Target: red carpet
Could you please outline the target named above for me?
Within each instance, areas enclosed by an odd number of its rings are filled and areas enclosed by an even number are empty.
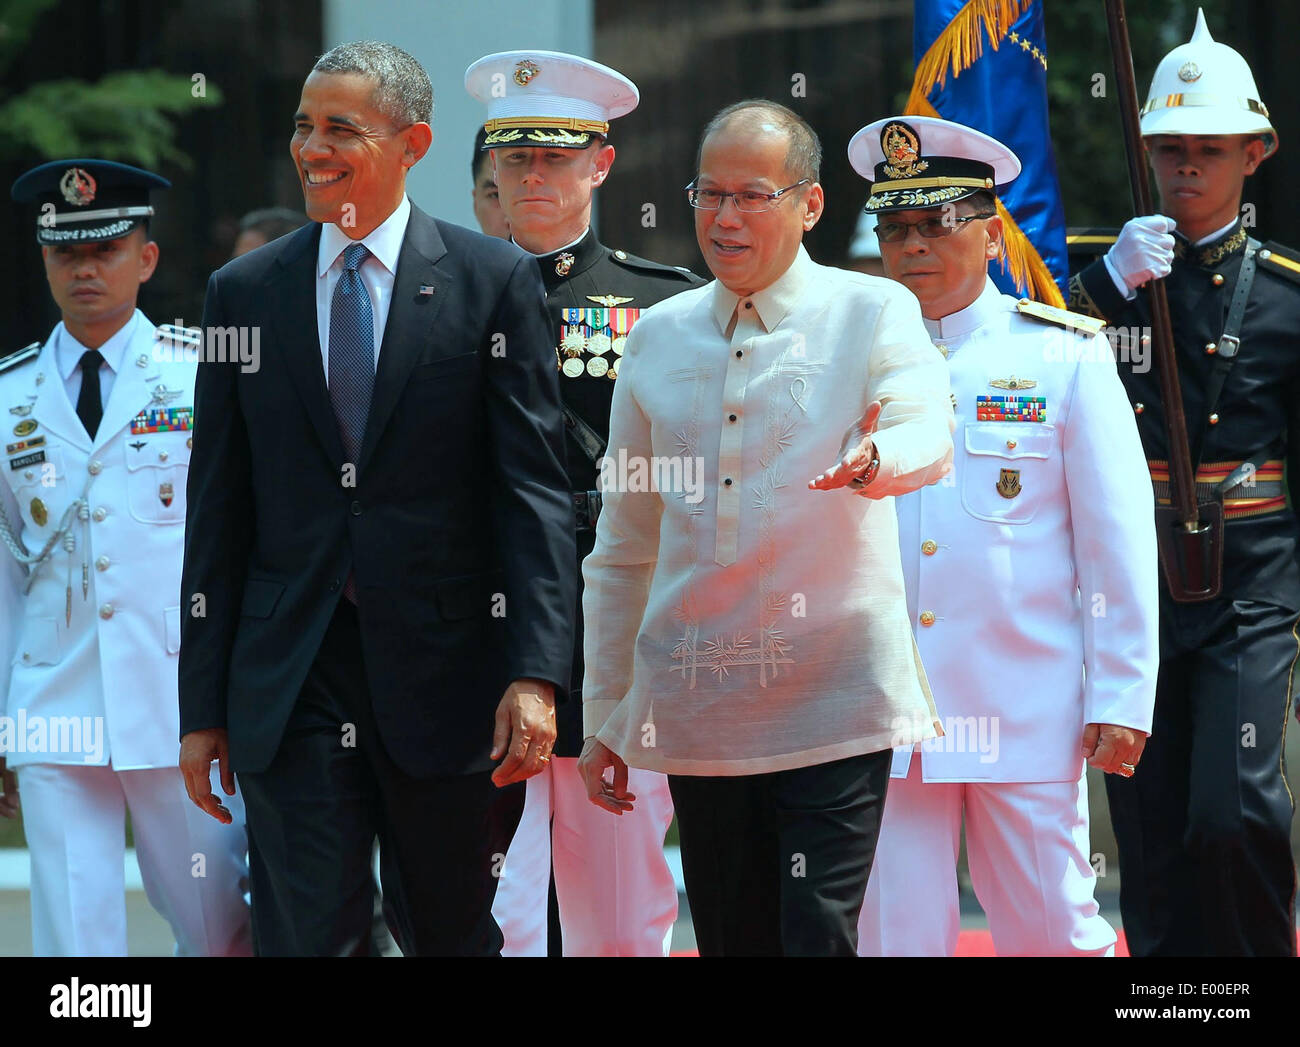
[[[995,956],[991,934],[986,930],[969,930],[959,932],[956,957],[990,957]],[[1129,956],[1123,932],[1119,930],[1115,953],[1116,956]],[[674,952],[672,956],[698,956],[697,950]]]

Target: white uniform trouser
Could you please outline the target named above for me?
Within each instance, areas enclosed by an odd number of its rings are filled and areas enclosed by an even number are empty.
[[[503,956],[545,956],[547,952],[547,914],[550,871],[553,864],[565,956],[667,956],[678,908],[676,887],[663,853],[663,841],[674,813],[666,775],[631,767],[628,788],[636,797],[633,812],[618,816],[591,803],[577,769],[577,758],[553,758],[545,770],[527,781],[525,809],[506,856],[492,912],[504,935]]]
[[[967,855],[974,891],[987,916],[997,955],[1112,955],[1116,933],[1101,915],[1094,897],[1095,873],[1089,861],[1090,849],[1086,771],[1076,783],[923,783],[919,753],[913,755],[907,779],[891,778],[874,862],[859,923],[860,956],[951,956],[955,952],[960,926],[957,869],[963,812],[966,825]]]
[[[31,905],[34,956],[123,956],[128,954],[124,874],[126,809],[130,811],[137,859],[148,901],[169,922],[176,939],[178,956],[251,955],[251,928],[247,900],[247,844],[242,793],[228,798],[214,780],[213,790],[234,816],[232,825],[221,825],[190,802],[178,767],[117,771],[110,766],[31,764],[17,768],[22,812],[31,861]]]

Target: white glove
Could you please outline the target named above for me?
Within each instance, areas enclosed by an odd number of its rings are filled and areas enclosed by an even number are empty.
[[[1171,234],[1176,227],[1175,221],[1162,215],[1136,216],[1123,226],[1115,243],[1103,258],[1103,262],[1117,289],[1127,299],[1133,299],[1137,288],[1153,279],[1165,277],[1170,273],[1173,254],[1174,240]]]

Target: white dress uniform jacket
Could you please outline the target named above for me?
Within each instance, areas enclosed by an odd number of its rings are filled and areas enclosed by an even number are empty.
[[[72,513],[70,536],[76,547],[69,553],[60,539],[47,562],[39,566],[15,621],[6,615],[12,669],[0,673],[0,712],[8,715],[13,731],[5,755],[12,767],[30,763],[112,765],[117,771],[177,766],[179,747],[177,667],[180,586],[197,340],[172,328],[155,328],[138,309],[124,331],[126,340],[95,439],[91,441],[66,392],[56,358],[58,339],[69,337],[59,323],[36,359],[0,374],[0,414],[6,427],[0,496],[10,524],[30,554],[40,551],[57,531],[75,500],[85,499],[85,508]],[[98,752],[84,736],[79,749],[59,739],[58,717],[101,718]],[[8,549],[0,552],[10,563],[0,577],[12,590],[16,577]]]
[[[896,498],[908,610],[946,735],[917,745],[926,782],[1076,782],[1082,770],[1081,735],[1092,721],[1150,731],[1158,665],[1158,597],[1152,490],[1136,426],[1106,339],[1028,315],[990,281],[974,304],[939,321],[924,320],[935,345],[946,354],[957,422],[954,469],[949,478]],[[896,748],[892,775],[906,778],[913,745]],[[1013,413],[1032,418],[1037,421],[1006,421]]]

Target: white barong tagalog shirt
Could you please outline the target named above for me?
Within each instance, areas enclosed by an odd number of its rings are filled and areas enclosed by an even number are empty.
[[[792,267],[766,289],[741,300],[717,281],[677,295],[643,313],[628,338],[615,391],[595,550],[584,562],[585,679],[582,686],[585,728],[632,765],[674,774],[727,775],[764,773],[836,760],[935,737],[937,716],[908,621],[892,496],[938,481],[951,467],[953,421],[945,363],[926,333],[915,297],[897,283],[814,264],[802,247]],[[861,490],[810,491],[807,482],[839,461],[846,435],[876,398],[884,404],[876,436],[881,466],[874,482]]]

